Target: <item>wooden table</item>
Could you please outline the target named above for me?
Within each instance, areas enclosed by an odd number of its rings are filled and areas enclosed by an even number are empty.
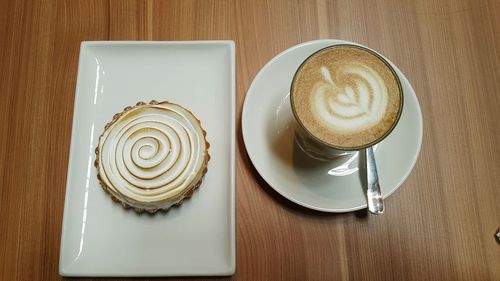
[[[322,38],[335,38],[355,41],[379,50],[397,64],[413,84],[421,105],[424,121],[424,138],[420,157],[412,173],[400,190],[386,200],[386,213],[380,216],[366,216],[363,212],[343,214],[326,214],[308,210],[291,203],[272,190],[255,171],[246,154],[239,124],[237,132],[237,270],[234,280],[500,280],[500,245],[495,242],[494,235],[500,224],[500,56],[500,1],[449,0],[443,1],[287,1],[207,1],[113,1],[1,1],[0,6],[0,280],[45,280],[60,279],[58,272],[59,247],[80,40],[180,40],[233,39],[237,47],[237,108],[238,122],[246,92],[255,75],[266,62],[281,51],[300,42]]]

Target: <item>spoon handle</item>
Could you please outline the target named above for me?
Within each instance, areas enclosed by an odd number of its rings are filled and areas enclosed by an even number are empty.
[[[368,210],[373,214],[377,215],[383,213],[384,209],[384,205],[379,184],[378,176],[375,159],[372,147],[365,148],[366,160],[367,182],[367,192]]]

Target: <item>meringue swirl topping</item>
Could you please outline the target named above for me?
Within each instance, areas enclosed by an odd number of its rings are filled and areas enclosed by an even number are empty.
[[[375,142],[391,130],[399,117],[402,106],[402,93],[398,79],[388,63],[370,50],[355,46],[343,45],[324,49],[308,58],[301,66],[294,77],[291,94],[292,107],[295,115],[301,125],[311,134],[322,142],[335,147],[344,148],[356,148]]]
[[[206,132],[201,128],[199,120],[189,111],[176,104],[165,102],[160,103],[153,101],[149,104],[140,102],[134,107],[127,107],[124,112],[115,115],[112,122],[107,125],[99,140],[96,165],[101,183],[115,197],[125,204],[140,210],[153,211],[160,209],[166,209],[180,202],[184,197],[201,183],[201,179],[206,171],[206,167],[209,157],[207,152],[208,144],[205,139]]]

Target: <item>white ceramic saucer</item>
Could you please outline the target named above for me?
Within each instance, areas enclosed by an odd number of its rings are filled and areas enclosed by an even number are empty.
[[[316,51],[327,46],[344,43],[355,43],[337,40],[319,40],[308,42],[292,47],[278,55],[266,64],[256,76],[247,93],[242,114],[242,126],[244,142],[249,156],[256,169],[269,185],[279,193],[290,200],[305,207],[326,212],[346,212],[367,208],[363,180],[363,173],[358,172],[358,156],[354,155],[330,161],[320,161],[309,158],[296,145],[294,139],[294,129],[296,125],[291,111],[288,94],[291,81],[296,70],[303,60]],[[422,141],[423,125],[421,112],[416,95],[408,80],[396,66],[391,63],[400,78],[404,93],[404,107],[400,121],[392,133],[376,147],[375,153],[382,192],[384,198],[393,193],[409,175],[418,157]]]

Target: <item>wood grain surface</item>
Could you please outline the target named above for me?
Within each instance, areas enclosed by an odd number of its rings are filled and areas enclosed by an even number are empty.
[[[272,190],[255,171],[246,154],[239,124],[237,134],[237,270],[233,277],[220,279],[249,280],[500,280],[500,245],[495,242],[494,235],[500,224],[500,9],[500,1],[456,0],[428,1],[362,1],[240,0],[98,1],[14,1],[0,0],[0,280],[58,280],[58,261],[76,77],[80,42],[86,40],[173,40],[230,39],[237,43],[237,106],[238,124],[246,92],[257,72],[271,58],[288,47],[308,40],[327,38],[351,40],[379,50],[399,66],[413,84],[421,105],[424,121],[424,138],[420,157],[411,175],[399,190],[386,201],[386,212],[380,216],[367,216],[365,212],[331,215],[308,210],[290,203]]]

